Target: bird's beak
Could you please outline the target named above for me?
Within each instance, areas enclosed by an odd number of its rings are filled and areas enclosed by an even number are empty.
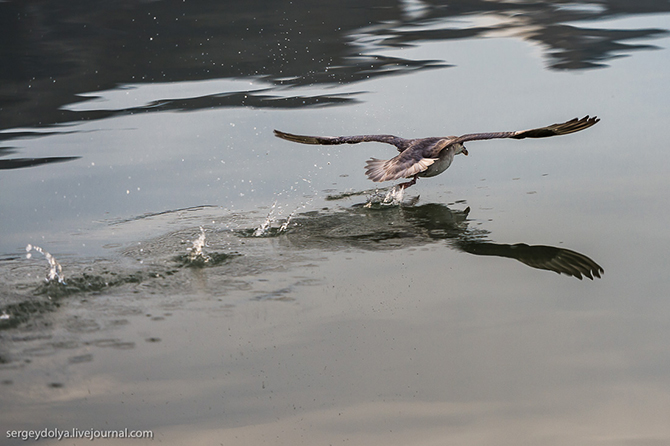
[[[466,148],[464,147],[461,153],[465,155],[466,156],[468,156],[468,152]]]

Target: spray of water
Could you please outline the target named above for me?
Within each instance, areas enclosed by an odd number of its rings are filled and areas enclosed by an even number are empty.
[[[254,237],[261,237],[265,235],[269,230],[274,219],[274,214],[277,204],[276,200],[272,205],[270,210],[266,218],[262,224],[257,228],[255,230],[253,234]]]
[[[276,221],[280,219],[282,206],[277,204],[278,200],[275,200],[270,209],[266,218],[253,232],[252,236],[257,237],[263,237],[268,235],[272,229],[272,224]],[[303,177],[302,181],[308,184],[312,189],[312,195],[306,200],[291,211],[277,230],[272,232],[272,235],[278,235],[284,233],[287,229],[293,217],[299,210],[304,209],[311,204],[318,193],[313,187],[311,181]],[[282,191],[276,195],[283,195]]]
[[[26,258],[30,259],[32,256],[31,251],[35,251],[41,253],[45,257],[49,264],[50,268],[49,272],[45,280],[48,282],[56,282],[63,284],[65,283],[64,277],[62,273],[62,267],[50,253],[45,251],[38,246],[28,244],[26,247]]]
[[[386,195],[383,201],[384,204],[397,205],[401,204],[404,196],[405,187],[395,185],[391,188]]]
[[[254,230],[253,237],[260,237],[267,236],[270,232],[272,228],[272,223],[278,220],[278,216],[273,215],[276,205],[275,201],[270,212],[263,223],[259,227]],[[299,205],[292,211],[288,215],[273,235],[278,235],[284,233],[287,229],[296,213],[302,209],[306,209],[313,200],[311,197],[309,200]]]
[[[201,233],[197,239],[193,241],[192,247],[188,249],[190,251],[189,255],[189,259],[192,263],[196,261],[206,263],[212,259],[203,251],[206,246],[206,236],[204,228],[200,226]]]
[[[286,231],[291,221],[291,220],[297,211],[302,208],[303,210],[307,205],[308,204],[304,204],[299,207],[295,209],[289,214],[284,222],[280,227],[278,231],[280,233],[282,233]]]
[[[382,191],[375,191],[375,193],[368,197],[368,201],[365,205],[366,208],[370,208],[378,206],[397,206],[402,204],[404,197],[404,192],[405,188],[400,186],[394,186],[384,194],[380,193]]]

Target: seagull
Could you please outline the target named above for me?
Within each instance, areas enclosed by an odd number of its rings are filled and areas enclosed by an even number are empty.
[[[456,154],[469,155],[463,143],[470,141],[509,138],[515,139],[540,138],[570,134],[589,128],[599,122],[599,118],[587,116],[581,119],[575,118],[566,122],[528,130],[466,134],[461,136],[432,137],[412,139],[407,139],[391,135],[367,135],[332,137],[328,136],[311,136],[297,135],[274,130],[275,136],[290,141],[304,144],[323,145],[354,144],[365,142],[380,142],[394,145],[400,153],[396,156],[387,160],[372,158],[366,162],[366,174],[370,180],[376,182],[391,181],[403,178],[412,178],[412,180],[399,185],[402,189],[414,185],[419,177],[433,177],[445,171],[451,164]]]

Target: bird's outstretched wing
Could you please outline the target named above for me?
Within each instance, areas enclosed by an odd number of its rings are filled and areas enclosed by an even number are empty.
[[[369,135],[347,136],[338,137],[324,136],[313,136],[297,135],[274,130],[275,136],[290,141],[304,144],[325,145],[354,144],[364,142],[378,142],[387,143],[393,145],[401,152],[405,150],[409,146],[410,140],[391,135]]]
[[[581,119],[576,118],[566,122],[551,125],[544,127],[527,130],[506,132],[496,132],[468,134],[460,136],[452,140],[452,143],[461,143],[469,141],[480,140],[510,138],[516,139],[533,138],[541,138],[568,134],[580,131],[588,128],[599,122],[599,118],[595,117],[589,117],[588,115]]]

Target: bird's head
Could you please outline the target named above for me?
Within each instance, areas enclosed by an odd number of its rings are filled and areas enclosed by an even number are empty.
[[[455,152],[454,150],[454,153],[455,155],[460,154],[468,155],[468,152],[464,145],[462,143],[458,143],[454,145]]]

